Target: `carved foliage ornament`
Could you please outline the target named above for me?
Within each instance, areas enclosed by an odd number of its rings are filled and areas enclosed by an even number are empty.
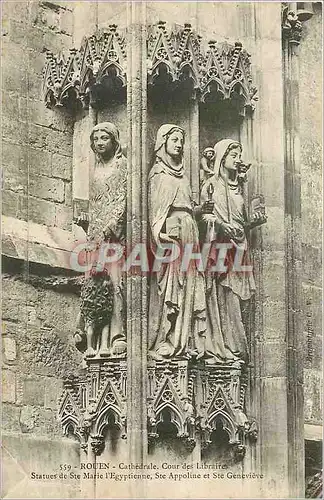
[[[298,13],[292,10],[287,2],[282,5],[282,33],[283,39],[288,40],[290,43],[299,44],[302,34],[302,24],[298,17]]]
[[[191,25],[187,23],[183,28],[167,29],[163,21],[148,27],[147,44],[148,61],[147,59],[148,83],[151,87],[167,77],[167,82],[176,87],[184,81],[190,81],[194,94],[203,102],[207,95],[215,92],[224,99],[231,99],[234,93],[241,95],[243,106],[254,109],[257,91],[252,82],[250,56],[242,47],[242,43],[236,42],[234,46],[226,42],[222,43],[210,42],[206,54],[202,47],[202,38],[192,31]],[[112,91],[126,86],[126,76],[127,68],[125,35],[118,33],[116,25],[110,25],[108,29],[101,30],[84,39],[80,50],[71,49],[68,57],[57,56],[47,51],[47,60],[44,70],[43,90],[46,106],[65,106],[71,99],[85,106],[94,105],[95,98],[91,99],[91,94],[95,94],[106,78],[110,81]]]
[[[290,44],[299,45],[302,35],[303,27],[302,23],[310,19],[313,15],[313,10],[312,3],[304,3],[302,2],[295,4],[297,6],[297,10],[291,10],[292,5],[288,2],[284,2],[282,5],[282,35],[283,39],[288,41]]]

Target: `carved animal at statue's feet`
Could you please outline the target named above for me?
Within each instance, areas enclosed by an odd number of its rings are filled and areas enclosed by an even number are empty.
[[[109,276],[105,271],[101,273],[93,273],[89,278],[85,280],[81,293],[81,305],[80,303],[81,316],[85,325],[85,332],[87,340],[87,349],[85,353],[85,357],[92,357],[98,353],[101,355],[110,355],[110,347],[108,344],[108,337],[113,306],[113,286]]]

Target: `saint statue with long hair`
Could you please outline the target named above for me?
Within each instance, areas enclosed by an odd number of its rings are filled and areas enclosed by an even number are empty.
[[[126,352],[124,285],[120,265],[110,266],[109,270],[98,267],[97,259],[100,254],[100,246],[106,242],[124,244],[126,237],[126,199],[127,161],[122,152],[118,129],[113,123],[103,122],[96,125],[93,129],[90,136],[91,149],[96,153],[96,162],[94,170],[90,176],[89,214],[81,214],[75,222],[83,228],[87,236],[88,245],[92,267],[89,275],[85,280],[81,294],[81,307],[75,340],[78,346],[86,349],[86,357],[92,357],[96,355],[105,356],[118,356]]]

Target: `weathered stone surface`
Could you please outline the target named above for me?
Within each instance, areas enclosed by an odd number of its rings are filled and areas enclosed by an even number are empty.
[[[56,248],[68,251],[71,251],[73,242],[72,235],[66,231],[56,228],[52,228],[29,221],[27,223],[24,221],[19,221],[16,219],[4,216],[2,219],[2,224],[3,234],[9,235],[18,238],[23,239],[30,244],[36,243],[37,244],[42,244],[51,248]]]
[[[2,161],[5,171],[2,197],[4,215],[14,218],[16,230],[21,232],[18,239],[14,234],[4,234],[6,243],[3,248],[11,249],[12,255],[27,260],[27,235],[33,235],[28,246],[30,256],[43,254],[45,263],[55,266],[55,259],[45,252],[59,251],[62,240],[47,228],[61,222],[56,213],[54,200],[58,204],[69,202],[71,197],[69,181],[71,177],[72,134],[73,120],[66,112],[58,113],[47,110],[41,100],[42,79],[41,75],[45,58],[44,49],[57,50],[72,47],[72,5],[63,2],[53,10],[50,2],[33,1],[27,2],[2,1],[3,26],[2,51],[2,132],[3,138]],[[3,372],[3,411],[2,428],[10,433],[27,436],[42,435],[57,439],[62,434],[56,420],[56,400],[63,374],[76,368],[80,363],[72,360],[79,355],[74,348],[72,339],[75,319],[76,297],[67,296],[63,314],[57,300],[58,294],[46,299],[43,291],[9,278],[2,281],[3,303],[3,359],[5,368]],[[43,471],[47,459],[38,459],[44,447],[39,440],[33,448],[31,443],[17,439],[18,448],[9,440],[6,444],[9,448],[6,460],[16,457],[12,470],[7,463],[8,476],[4,480],[6,495],[18,498],[25,497],[27,490],[31,497],[47,497],[45,485],[39,488],[31,484],[19,489],[20,473],[26,477],[26,464]],[[52,443],[45,454],[49,457],[51,445],[57,458],[48,467],[50,473],[63,457],[70,462],[73,451],[62,451],[65,446]],[[64,497],[76,497],[76,493],[69,492],[66,486],[58,484],[55,490]],[[43,231],[35,231],[34,225],[18,226],[26,219],[43,224]],[[69,214],[62,212],[61,217],[66,222]],[[43,248],[33,238],[43,242]],[[48,316],[42,309],[46,308],[50,311]],[[24,462],[19,469],[17,460]],[[42,23],[42,30],[34,24]],[[28,184],[30,197],[26,196]],[[13,477],[18,484],[10,482]],[[52,154],[55,160],[52,164]]]
[[[51,153],[48,152],[41,149],[34,149],[30,147],[27,150],[28,162],[29,170],[31,174],[51,176]]]
[[[321,271],[322,267],[322,251],[320,245],[314,247],[306,243],[302,243],[302,253],[303,275],[303,282],[321,287],[322,281],[322,275]]]
[[[3,215],[20,219],[27,220],[26,200],[21,194],[15,193],[11,191],[7,191],[3,190],[2,193],[2,211]]]
[[[65,341],[61,338],[58,329],[48,327],[40,330],[30,330],[20,337],[20,342],[24,347],[21,353],[21,366],[26,367],[31,364],[33,366],[34,372],[46,375],[55,375],[62,378],[72,371],[76,369],[76,365],[74,361],[76,355],[74,345],[67,345]],[[69,334],[72,336],[72,332]]]
[[[29,179],[28,190],[30,195],[47,200],[59,202],[60,203],[64,201],[65,197],[65,189],[64,182],[59,179],[54,179],[49,177],[29,175]]]
[[[10,19],[15,20],[21,23],[26,23],[28,19],[28,4],[20,1],[10,0],[6,0],[2,2],[2,12],[3,20],[8,20]]]
[[[16,360],[17,354],[16,343],[15,339],[12,338],[4,335],[3,340],[3,344],[5,360],[11,362]]]
[[[28,186],[28,175],[27,171],[13,171],[8,168],[4,168],[3,175],[3,189],[6,190],[22,194],[27,194]]]
[[[2,430],[7,431],[13,433],[17,433],[21,432],[20,424],[19,423],[20,407],[11,403],[5,403],[3,400],[2,409]]]
[[[318,424],[322,424],[323,400],[322,396],[323,392],[323,382],[322,373],[315,369],[305,369],[304,372],[305,396],[305,420],[307,423]]]
[[[20,95],[27,95],[28,87],[26,57],[24,50],[20,45],[4,40],[2,44],[2,88],[8,91],[19,92]]]
[[[98,28],[105,27],[110,24],[117,24],[119,29],[125,28],[127,18],[126,14],[127,4],[125,1],[120,1],[113,3],[98,2]]]
[[[73,13],[70,11],[61,9],[60,18],[59,28],[61,33],[64,34],[72,36],[73,34]]]
[[[28,36],[27,37],[28,31],[26,30],[26,26],[22,23],[13,19],[9,19],[7,24],[8,34],[8,41],[24,46],[27,44]]]
[[[55,411],[57,410],[58,404],[58,400],[62,392],[62,386],[63,388],[62,380],[56,378],[50,377],[46,377],[45,382],[45,408],[53,409]]]
[[[50,225],[48,226],[55,225],[55,203],[28,196],[28,218],[33,221],[39,224]]]
[[[74,22],[73,37],[73,41],[76,46],[80,45],[84,36],[91,35],[96,28],[97,22],[96,13],[92,7],[90,3],[77,3],[73,5],[74,9]]]
[[[281,415],[281,419],[285,421],[287,417],[286,412],[286,407],[287,389],[285,376],[284,377],[268,378],[261,380],[261,390],[263,394],[263,402],[268,405],[267,409],[263,406],[261,410],[261,420],[260,424],[262,431],[262,443],[261,452],[266,458],[263,471],[266,479],[264,485],[265,491],[272,491],[271,495],[280,497],[287,487],[287,468],[286,470],[288,445],[287,440],[287,428],[283,425],[278,425],[278,415]],[[273,494],[273,489],[276,489],[277,495]]]
[[[3,319],[2,324],[2,331],[3,335],[9,335],[16,336],[21,326],[22,325],[20,325],[14,321],[8,321]]]
[[[13,143],[18,144],[26,144],[28,137],[28,131],[26,126],[27,125],[12,119],[4,114],[2,121],[2,137]]]
[[[24,379],[23,386],[23,404],[27,405],[38,406],[43,406],[45,399],[45,393],[44,380],[38,377],[29,377]]]
[[[72,135],[73,131],[73,119],[69,112],[64,109],[61,110],[57,109],[53,110],[46,108],[42,100],[24,100],[24,104],[26,108],[27,112],[28,120],[36,125],[44,126],[45,127],[49,127],[50,129],[60,131]],[[42,67],[44,67],[44,56],[42,59]]]
[[[30,432],[34,430],[35,427],[39,424],[38,420],[38,416],[39,414],[37,409],[29,406],[23,406],[20,413],[20,417],[19,421],[21,430],[24,433]]]
[[[3,369],[2,372],[2,401],[6,403],[15,403],[16,399],[16,376],[14,372],[10,370],[7,370]]]
[[[41,481],[29,480],[31,471],[41,471],[48,474],[59,473],[59,464],[63,463],[67,463],[71,464],[72,468],[79,467],[79,451],[77,443],[69,439],[65,439],[61,436],[57,436],[55,440],[44,437],[31,435],[32,433],[22,434],[20,430],[20,433],[13,435],[8,432],[2,435],[3,455],[3,463],[2,464],[3,476],[2,492],[5,497],[12,498],[52,498],[53,494],[57,498],[80,498],[79,485],[77,481],[68,479],[61,481]]]
[[[322,305],[322,197],[323,193],[322,180],[323,147],[322,112],[323,93],[322,70],[322,57],[321,52],[318,48],[322,38],[322,15],[315,2],[312,6],[314,14],[312,18],[303,25],[303,36],[299,54],[300,71],[299,75],[300,103],[300,131],[301,189],[302,255],[303,271],[302,275],[303,283],[303,308],[304,374],[304,398],[305,422],[322,425],[323,408],[322,367],[322,319],[321,315]]]
[[[43,82],[42,78],[40,75],[34,74],[30,79],[29,85],[28,88],[28,96],[33,99],[38,99],[42,92],[42,88]]]
[[[2,116],[5,116],[12,120],[18,121],[17,120],[19,112],[18,98],[16,93],[10,92],[3,90],[2,89],[1,94],[1,102],[3,107]]]
[[[11,142],[9,142],[5,139],[3,139],[2,144],[2,165],[7,168],[11,171],[21,170],[22,171],[27,170],[27,151],[25,147]]]
[[[262,373],[264,377],[285,377],[287,372],[286,359],[286,347],[283,342],[279,343],[272,342],[274,343],[267,342],[262,347]]]
[[[14,333],[19,355],[19,369],[23,372],[30,373],[32,367],[33,377],[21,383],[22,401],[26,404],[44,404],[45,392],[43,379],[37,378],[37,383],[33,380],[36,375],[46,375],[50,377],[54,376],[61,379],[68,372],[77,371],[79,363],[79,352],[74,348],[73,336],[79,299],[73,295],[64,295],[48,290],[44,291],[37,289],[32,286],[8,277],[2,282],[3,294],[3,311],[6,324],[6,334]],[[11,329],[12,320],[17,324],[17,328]],[[21,297],[26,298],[21,303]],[[47,392],[47,402],[49,397]]]
[[[4,302],[2,306],[2,319],[6,320],[17,321],[18,321],[19,317],[19,296],[14,297],[16,298],[9,298],[5,301]]]
[[[51,171],[54,178],[55,177],[61,178],[67,180],[71,180],[72,178],[72,158],[69,156],[64,156],[60,154],[56,153],[53,153],[52,158],[52,167]]]
[[[65,204],[70,206],[71,208],[72,206],[72,186],[71,182],[65,182],[64,185],[64,200]]]
[[[267,299],[263,303],[263,320],[264,336],[270,327],[271,329],[272,335],[275,331],[278,339],[279,340],[283,340],[286,335],[284,318],[285,320],[285,303],[280,301],[275,301]]]
[[[55,210],[55,225],[60,228],[66,230],[71,230],[72,228],[72,220],[73,216],[72,207],[56,205]]]

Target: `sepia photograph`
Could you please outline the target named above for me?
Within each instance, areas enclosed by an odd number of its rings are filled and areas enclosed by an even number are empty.
[[[235,1],[55,0],[1,0],[1,183],[2,189],[1,250],[2,372],[1,499],[322,499],[323,381],[322,284],[323,41],[322,2]]]

